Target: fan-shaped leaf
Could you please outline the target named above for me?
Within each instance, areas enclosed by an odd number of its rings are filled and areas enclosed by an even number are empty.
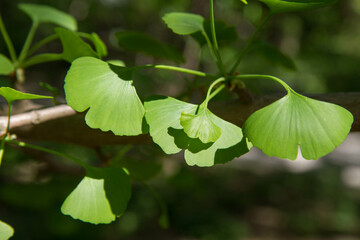
[[[1,87],[0,90],[0,95],[4,97],[8,103],[12,103],[14,101],[19,100],[42,99],[47,98],[51,98],[53,97],[26,93],[21,92],[16,90],[9,87]]]
[[[8,75],[12,72],[14,71],[14,67],[11,61],[5,56],[1,54],[0,55],[0,75]]]
[[[281,158],[296,159],[299,144],[304,158],[309,159],[317,159],[329,153],[344,141],[351,127],[353,120],[351,113],[339,106],[332,104],[307,98],[290,90],[287,95],[281,99],[266,107],[257,111],[248,118],[243,127],[246,135],[253,144],[269,156],[276,156]]]
[[[91,40],[95,47],[97,53],[100,58],[104,57],[108,55],[107,48],[105,44],[101,39],[96,33],[92,33],[91,36]]]
[[[163,19],[164,21],[167,25],[174,33],[182,35],[186,35],[194,33],[200,31],[204,31],[203,23],[205,19],[201,16],[196,14],[177,12],[171,12],[173,13],[168,13],[164,15]]]
[[[172,46],[163,43],[149,36],[142,33],[124,31],[126,32],[120,32],[116,34],[118,41],[119,45],[125,49],[131,51],[144,53],[153,57],[158,58],[162,58],[177,62],[184,62],[184,58],[181,52],[180,52]]]
[[[82,40],[76,33],[63,28],[56,28],[55,30],[61,41],[63,48],[63,54],[62,52],[63,59],[71,63],[71,62],[80,57],[88,56],[90,57],[94,57],[98,58],[98,54],[92,49],[90,45]]]
[[[145,102],[145,106],[146,112],[145,116],[149,127],[149,131],[154,141],[168,154],[178,153],[181,149],[185,149],[185,157],[186,161],[189,165],[206,166],[211,166],[217,163],[225,163],[249,151],[250,145],[245,139],[240,128],[219,118],[210,112],[207,113],[209,120],[215,124],[220,129],[221,133],[220,137],[215,142],[203,143],[197,138],[190,138],[185,132],[180,123],[181,114],[184,113],[195,115],[198,106],[180,101],[170,97],[162,98],[158,97]]]
[[[204,143],[214,142],[220,137],[221,133],[221,129],[211,121],[211,117],[212,113],[206,108],[200,110],[198,114],[190,114],[185,112],[181,112],[180,123],[184,130],[187,135],[191,138],[198,138]]]
[[[7,240],[11,238],[14,234],[14,230],[11,226],[6,223],[2,221],[0,221],[0,240]]]
[[[95,128],[99,128],[103,131],[107,131],[111,130],[115,135],[137,135],[142,133],[142,122],[145,110],[136,92],[135,88],[131,79],[126,79],[119,76],[118,72],[125,68],[110,64],[98,59],[90,57],[81,57],[74,61],[65,79],[65,90],[67,103],[75,110],[81,112],[89,108],[85,119],[88,126]]]
[[[87,167],[87,171],[86,175],[83,179],[70,195],[65,200],[61,208],[62,214],[69,215],[76,219],[95,224],[112,222],[124,212],[131,195],[131,188],[129,176],[124,171],[122,168],[101,168]]]
[[[316,8],[325,6],[333,4],[337,2],[337,0],[259,0],[265,3],[270,9],[272,13],[280,13],[294,11],[298,11]]]
[[[75,18],[68,14],[58,10],[49,6],[34,4],[33,4],[22,3],[18,5],[20,9],[30,16],[30,17],[34,22],[47,23],[45,22],[53,23],[76,32],[77,29],[77,23],[75,19]]]

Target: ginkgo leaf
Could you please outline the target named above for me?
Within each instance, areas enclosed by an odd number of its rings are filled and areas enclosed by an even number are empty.
[[[333,4],[337,2],[337,0],[259,0],[265,3],[270,9],[273,14],[287,12],[294,11],[298,11],[316,8],[325,6]]]
[[[61,41],[63,49],[62,55],[63,59],[71,63],[71,62],[80,57],[86,57],[84,56],[94,57],[98,58],[98,54],[92,49],[90,45],[81,39],[76,33],[66,29],[62,28],[56,28],[55,31],[59,37]]]
[[[194,152],[191,148],[185,150],[185,159],[188,165],[192,166],[195,165],[202,167],[209,167],[215,164],[224,163],[228,162],[248,152],[252,146],[243,135],[242,129],[239,127],[220,118],[213,114],[209,114],[209,118],[214,124],[220,128],[221,132],[220,137],[208,148],[202,150],[198,152]]]
[[[34,22],[45,23],[47,22],[56,24],[65,28],[75,31],[77,30],[77,23],[74,17],[70,15],[52,7],[48,6],[35,4],[22,3],[17,6],[28,15],[30,16],[30,17]]]
[[[154,142],[160,146],[167,154],[173,154],[178,152],[182,149],[185,149],[185,160],[189,165],[206,166],[211,166],[217,163],[225,163],[249,151],[250,145],[243,136],[241,128],[238,127],[217,117],[209,111],[208,118],[220,129],[221,133],[220,137],[214,142],[205,143],[196,138],[192,138],[187,135],[180,123],[181,114],[184,112],[194,115],[199,106],[181,101],[168,97],[156,97],[145,102],[145,106],[146,112],[145,116],[146,120],[149,125],[149,132]]]
[[[124,75],[119,76],[118,71],[122,71],[123,67],[116,66],[95,58],[89,57],[82,57],[75,60],[72,64],[65,79],[65,90],[67,103],[75,110],[81,112],[89,109],[85,118],[87,125],[93,128],[98,128],[103,131],[107,131],[111,130],[115,135],[138,135],[142,133],[142,123],[145,110],[137,94],[132,80],[128,78],[124,79]]]
[[[4,97],[9,104],[13,102],[13,101],[20,100],[41,99],[48,98],[53,98],[50,96],[45,96],[33,94],[25,93],[18,91],[9,87],[1,87],[0,90],[0,95]]]
[[[140,52],[156,58],[162,58],[180,63],[185,61],[182,53],[172,46],[161,42],[154,38],[145,34],[138,32],[127,31],[123,31],[116,34],[117,39],[120,46],[127,50],[135,52]]]
[[[178,153],[182,149],[176,145],[173,136],[169,135],[168,130],[169,128],[176,129],[182,129],[180,122],[181,113],[185,111],[185,112],[190,113],[196,113],[197,105],[192,104],[180,101],[176,99],[169,97],[153,97],[152,99],[148,99],[144,104],[146,111],[145,116],[146,120],[149,125],[149,132],[154,142],[160,146],[165,153],[170,154]]]
[[[130,178],[124,171],[122,168],[103,168],[87,167],[86,171],[86,175],[79,184],[65,200],[61,208],[62,214],[69,215],[75,219],[95,224],[104,224],[112,222],[118,217],[122,215],[126,208],[131,195],[131,191]]]
[[[14,71],[14,66],[12,62],[5,56],[1,54],[0,55],[0,75],[8,75],[12,72]]]
[[[214,124],[211,120],[211,112],[207,108],[199,110],[199,114],[190,114],[185,112],[181,112],[180,123],[184,130],[187,135],[191,138],[198,138],[204,143],[214,142],[221,136],[221,131],[219,127]]]
[[[194,33],[200,31],[204,31],[203,22],[204,24],[204,18],[201,16],[196,14],[177,12],[171,12],[173,13],[169,13],[165,14],[163,18],[162,18],[167,25],[174,33],[182,35],[186,35]]]
[[[98,35],[99,34],[93,33],[91,35],[91,40],[94,45],[95,48],[97,53],[100,58],[104,57],[108,55],[107,48],[105,44]]]
[[[317,159],[329,153],[344,141],[351,128],[353,117],[351,113],[342,107],[332,104],[308,98],[296,93],[291,89],[286,96],[266,107],[259,110],[250,116],[245,123],[243,128],[246,135],[253,144],[269,156],[276,156],[280,158],[295,159],[297,156],[299,144],[300,145],[302,156],[307,159]]]
[[[11,238],[14,234],[14,230],[11,226],[4,222],[0,220],[0,240],[7,240]]]

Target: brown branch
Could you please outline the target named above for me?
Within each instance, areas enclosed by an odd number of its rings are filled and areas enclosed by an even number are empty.
[[[85,124],[84,117],[84,113],[77,113],[66,105],[61,105],[38,110],[35,110],[25,113],[13,115],[11,119],[10,130],[11,134],[16,134],[18,138],[26,140],[33,140],[50,141],[70,143],[95,147],[98,146],[112,144],[139,144],[150,143],[151,139],[148,134],[133,137],[121,136],[116,136],[110,132],[103,132],[99,130],[90,128]],[[260,98],[255,98],[251,104],[243,104],[239,101],[225,102],[218,102],[211,105],[210,107],[213,112],[219,116],[239,126],[241,126],[250,115],[257,110],[273,102],[281,97],[281,95],[270,95]],[[354,116],[354,123],[351,131],[360,131],[360,93],[336,93],[332,94],[324,94],[310,95],[310,97],[321,100],[337,104],[349,110]],[[0,131],[3,133],[6,127],[7,117],[0,117]]]

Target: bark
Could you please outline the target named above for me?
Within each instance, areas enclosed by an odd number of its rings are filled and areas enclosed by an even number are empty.
[[[34,110],[24,113],[13,115],[11,119],[10,129],[10,133],[15,135],[20,139],[29,141],[48,141],[69,143],[88,146],[92,147],[113,144],[142,144],[151,143],[151,137],[147,134],[133,137],[125,136],[116,136],[110,132],[103,132],[97,129],[92,129],[87,126],[84,119],[85,113],[77,113],[66,105],[59,105],[42,109]],[[252,113],[282,97],[281,95],[269,95],[261,98],[255,97],[251,103],[243,103],[238,100],[229,102],[217,102],[210,105],[210,109],[218,116],[241,127],[244,122]],[[351,131],[360,131],[360,93],[334,93],[332,94],[325,94],[309,95],[309,97],[337,104],[349,110],[354,116],[354,122]],[[0,128],[2,135],[6,129],[7,119],[8,117],[4,116],[0,118]]]

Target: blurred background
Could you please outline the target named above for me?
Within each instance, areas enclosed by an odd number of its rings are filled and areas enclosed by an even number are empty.
[[[15,239],[177,239],[185,240],[206,239],[212,240],[223,239],[259,239],[310,240],[314,239],[347,240],[360,239],[360,133],[352,133],[342,145],[332,153],[316,161],[306,161],[300,155],[295,162],[268,157],[254,148],[246,155],[227,164],[208,168],[187,167],[182,154],[166,156],[155,144],[132,146],[105,146],[100,149],[101,154],[108,156],[120,156],[130,162],[141,162],[148,171],[146,179],[134,180],[132,198],[125,214],[112,224],[97,226],[77,221],[61,214],[60,209],[62,202],[83,177],[81,169],[67,161],[37,152],[8,148],[0,170],[0,219],[15,227]],[[256,73],[271,74],[284,80],[298,92],[309,93],[323,93],[360,91],[360,0],[341,0],[329,7],[303,12],[279,15],[272,18],[260,36],[263,41],[257,41],[238,69],[238,73]],[[192,36],[183,37],[173,34],[160,19],[165,13],[173,11],[187,11],[208,17],[208,0],[150,0],[34,0],[28,1],[0,0],[0,13],[18,53],[21,49],[31,24],[30,19],[16,7],[18,3],[23,2],[49,5],[71,14],[77,19],[80,32],[96,32],[107,45],[109,54],[106,59],[121,59],[129,66],[157,63],[174,64],[168,60],[159,59],[125,50],[118,43],[114,33],[124,31],[138,31],[149,35],[160,41],[170,44],[183,53],[186,60],[181,66],[217,73],[206,46],[200,47]],[[220,43],[221,53],[227,66],[231,66],[237,53],[254,31],[255,27],[268,11],[260,1],[250,0],[246,6],[239,0],[216,1],[216,18],[235,28],[237,33]],[[156,94],[164,94],[194,102],[201,102],[207,86],[199,79],[172,72],[145,70],[135,74],[134,81],[141,98]],[[61,93],[60,101],[64,102],[63,83],[70,64],[65,62],[54,62],[35,66],[27,70],[25,88],[30,92],[48,94],[47,90],[40,87],[39,82],[45,82],[59,89]],[[72,155],[94,164],[98,162],[99,149],[52,143],[40,143]],[[246,82],[249,89],[258,95],[280,91],[278,86],[262,81]],[[34,39],[39,40],[54,33],[52,24],[42,24]],[[40,52],[61,53],[61,44],[56,41],[42,48]],[[225,92],[216,97],[219,102],[237,98],[236,94]],[[0,53],[8,55],[4,41],[0,37]],[[0,86],[10,85],[10,80],[6,77],[0,77]],[[170,227],[162,228],[167,215]]]

